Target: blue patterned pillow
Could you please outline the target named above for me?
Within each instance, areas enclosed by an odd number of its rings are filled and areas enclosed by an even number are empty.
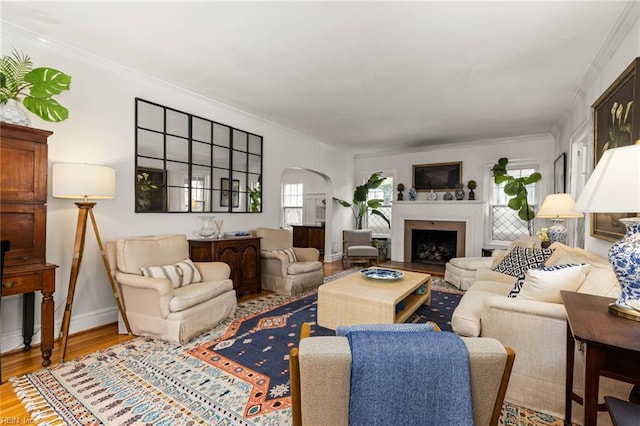
[[[516,284],[509,294],[509,297],[516,297],[520,290],[527,270],[532,268],[536,268],[542,266],[548,257],[552,254],[553,249],[547,248],[534,248],[514,247],[512,251],[508,253],[494,269],[495,271],[516,277],[517,279]]]

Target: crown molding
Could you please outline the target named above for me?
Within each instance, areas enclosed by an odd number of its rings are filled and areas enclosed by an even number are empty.
[[[552,134],[548,133],[542,133],[526,135],[521,135],[509,137],[494,138],[441,143],[428,145],[418,146],[411,148],[402,149],[401,151],[395,150],[389,150],[358,154],[353,157],[356,159],[360,159],[381,157],[394,156],[415,153],[462,149],[466,149],[470,147],[476,147],[479,145],[489,146],[487,145],[500,145],[518,142],[529,142],[538,141],[545,139],[556,140]]]
[[[606,38],[601,45],[581,79],[571,99],[556,123],[557,130],[571,113],[571,112],[583,99],[588,89],[593,83],[598,75],[602,72],[604,66],[619,47],[625,37],[640,18],[640,1],[634,0],[628,0]]]

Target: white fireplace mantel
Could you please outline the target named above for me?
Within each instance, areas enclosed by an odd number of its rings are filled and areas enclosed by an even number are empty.
[[[481,251],[484,239],[484,220],[487,203],[483,201],[453,200],[449,201],[394,201],[392,208],[391,256],[393,261],[403,262],[404,256],[404,229],[406,220],[460,221],[464,221],[466,225],[466,237],[465,241],[466,251],[466,256],[481,256]]]

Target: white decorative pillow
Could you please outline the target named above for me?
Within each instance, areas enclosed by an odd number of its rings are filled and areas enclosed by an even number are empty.
[[[295,252],[292,248],[285,248],[287,249],[279,250],[275,250],[275,252],[282,254],[284,254],[288,259],[290,263],[294,263],[297,262],[297,258]]]
[[[562,264],[553,266],[536,269],[529,269],[526,273],[523,283],[517,298],[529,300],[535,300],[554,303],[562,303],[560,294],[560,290],[575,291],[579,288],[582,283],[589,268],[589,264]]]
[[[202,279],[198,270],[190,259],[186,259],[182,261],[171,265],[143,267],[142,266],[141,271],[144,276],[148,277],[169,279],[172,283],[174,288],[178,288],[185,285],[195,282],[200,282]]]

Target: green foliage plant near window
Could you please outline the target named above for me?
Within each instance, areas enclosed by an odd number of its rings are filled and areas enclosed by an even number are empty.
[[[68,110],[52,97],[70,89],[71,76],[55,69],[44,67],[34,68],[29,56],[14,49],[10,55],[3,56],[0,62],[0,105],[4,105],[11,99],[22,102],[26,109],[44,120],[54,122],[62,121],[68,119]]]
[[[356,221],[356,229],[363,229],[363,220],[367,215],[370,209],[372,214],[379,216],[390,226],[390,221],[378,208],[382,207],[384,200],[382,199],[373,199],[367,200],[367,197],[370,190],[379,188],[382,185],[386,178],[380,176],[382,172],[374,172],[364,184],[357,186],[354,191],[352,203],[334,197],[334,200],[344,207],[351,208],[353,214]]]
[[[504,192],[511,197],[507,205],[518,213],[519,218],[527,222],[528,233],[531,237],[533,234],[533,220],[536,214],[528,202],[528,193],[526,185],[532,184],[539,181],[543,176],[538,172],[535,172],[530,175],[517,178],[512,176],[507,173],[507,165],[509,160],[503,157],[499,159],[497,163],[491,169],[495,184],[504,184]]]

